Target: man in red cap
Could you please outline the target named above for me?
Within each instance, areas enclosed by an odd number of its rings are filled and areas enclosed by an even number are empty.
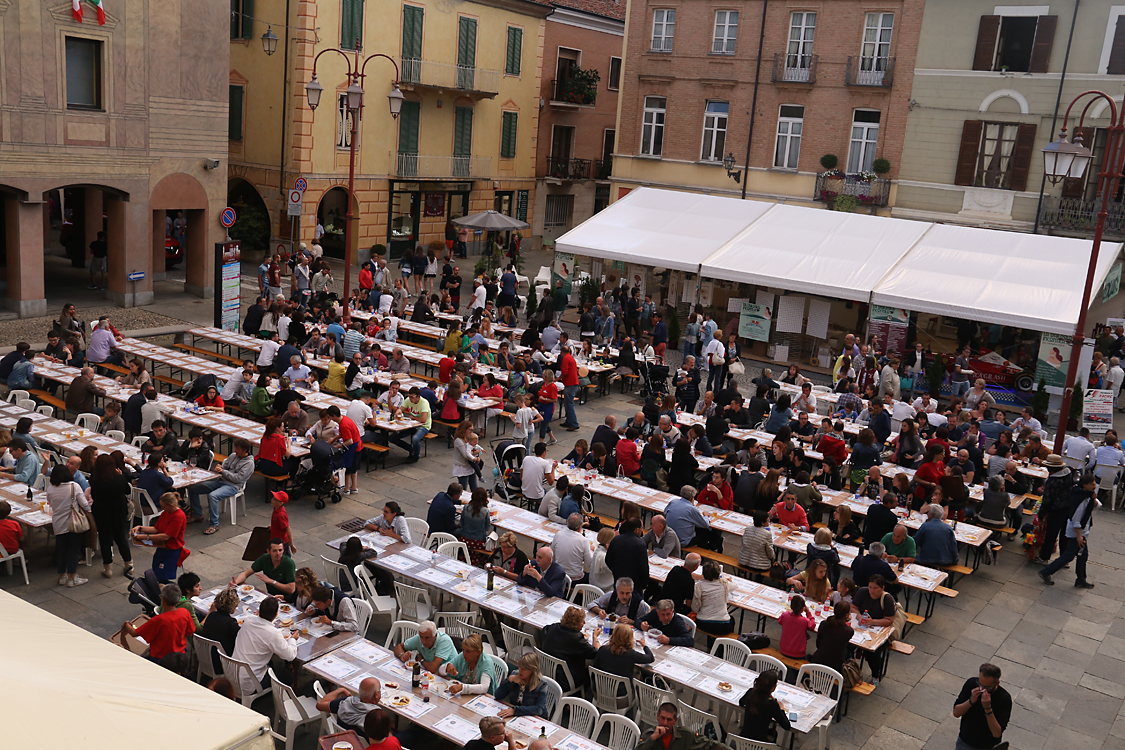
[[[292,558],[292,553],[296,551],[289,520],[288,514],[284,506],[289,500],[288,494],[283,491],[271,492],[271,501],[272,511],[270,523],[270,539],[281,539],[284,545],[284,555]]]

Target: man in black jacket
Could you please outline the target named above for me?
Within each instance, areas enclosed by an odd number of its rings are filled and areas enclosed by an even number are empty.
[[[266,309],[266,297],[259,297],[248,309],[244,318],[243,331],[246,335],[253,336],[257,336],[260,330],[261,325]]]
[[[122,417],[125,423],[126,432],[130,435],[137,435],[140,431],[142,422],[141,409],[147,401],[144,387],[141,390],[131,396],[125,403],[122,413]]]
[[[754,508],[754,499],[758,485],[765,476],[761,471],[762,465],[760,459],[752,458],[747,463],[747,470],[740,474],[733,492],[733,499],[736,509],[745,514],[752,515]]]
[[[899,519],[891,508],[897,503],[897,499],[893,492],[887,491],[882,494],[881,504],[872,504],[868,510],[863,530],[863,537],[868,543],[880,541],[887,534],[893,532],[895,526],[899,523]]]
[[[677,612],[686,616],[691,612],[691,601],[693,597],[695,580],[692,574],[700,567],[703,558],[697,553],[688,553],[684,559],[684,564],[671,569],[658,595],[659,599],[672,601]]]
[[[649,583],[649,567],[647,546],[640,535],[641,525],[634,518],[621,523],[618,535],[612,540],[607,550],[605,562],[613,574],[615,580],[626,578],[633,579],[637,591],[645,591]]]

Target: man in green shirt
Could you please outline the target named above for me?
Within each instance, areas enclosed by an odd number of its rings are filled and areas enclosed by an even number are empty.
[[[431,426],[431,410],[429,401],[421,396],[421,390],[416,385],[410,389],[407,397],[402,406],[403,416],[419,421],[422,425],[416,429],[409,444],[402,438],[394,438],[390,441],[408,451],[409,455],[405,462],[412,463],[419,460],[421,444]]]
[[[280,539],[271,539],[268,553],[261,556],[255,560],[251,567],[231,579],[231,586],[240,586],[250,575],[255,575],[266,584],[267,593],[276,596],[291,596],[295,591],[295,577],[296,567],[292,558],[284,556],[284,542]]]
[[[913,564],[916,554],[916,544],[913,538],[908,535],[906,527],[899,523],[891,533],[885,534],[881,541],[886,549],[886,562],[893,564],[897,563],[900,559],[906,564]]]
[[[442,664],[450,661],[457,656],[457,651],[450,636],[439,631],[434,622],[428,620],[420,623],[418,627],[418,634],[395,646],[394,651],[397,658],[404,663],[416,658],[420,660],[422,665],[425,670],[436,673]]]

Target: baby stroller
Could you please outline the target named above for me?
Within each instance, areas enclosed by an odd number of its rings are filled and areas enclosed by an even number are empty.
[[[511,494],[522,495],[521,467],[526,454],[526,448],[523,443],[505,437],[490,441],[495,465],[493,473],[495,478],[494,494],[508,503]]]
[[[128,601],[133,604],[138,604],[142,606],[144,613],[150,617],[154,617],[159,606],[161,586],[153,570],[149,569],[141,576],[134,578],[126,588],[129,594]]]
[[[643,383],[642,396],[653,395],[657,394],[666,395],[668,391],[667,381],[669,377],[669,366],[662,364],[651,364],[641,368]]]
[[[316,495],[315,508],[319,510],[326,507],[326,500],[330,498],[333,503],[339,503],[341,499],[340,489],[342,482],[344,450],[335,450],[324,440],[315,440],[310,447],[308,459],[304,460],[293,479],[289,491],[290,500],[296,499],[306,493]]]

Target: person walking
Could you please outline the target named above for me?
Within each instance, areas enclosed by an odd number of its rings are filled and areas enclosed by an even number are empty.
[[[1086,473],[1072,490],[1069,511],[1064,534],[1065,546],[1056,560],[1042,568],[1038,574],[1045,584],[1054,585],[1052,575],[1074,560],[1076,580],[1074,584],[1075,588],[1090,589],[1095,586],[1087,581],[1086,570],[1089,535],[1092,528],[1092,515],[1098,483],[1093,474]]]
[[[990,663],[980,665],[978,677],[967,679],[955,701],[953,716],[961,720],[959,733],[954,746],[955,750],[1007,750],[1009,743],[1000,741],[1010,719],[1013,702],[1010,694],[1000,684],[1001,668]]]
[[[576,431],[580,429],[575,409],[574,402],[579,386],[579,380],[577,364],[569,346],[563,346],[560,353],[559,362],[563,387],[564,407],[565,411],[563,425],[568,431]]]

